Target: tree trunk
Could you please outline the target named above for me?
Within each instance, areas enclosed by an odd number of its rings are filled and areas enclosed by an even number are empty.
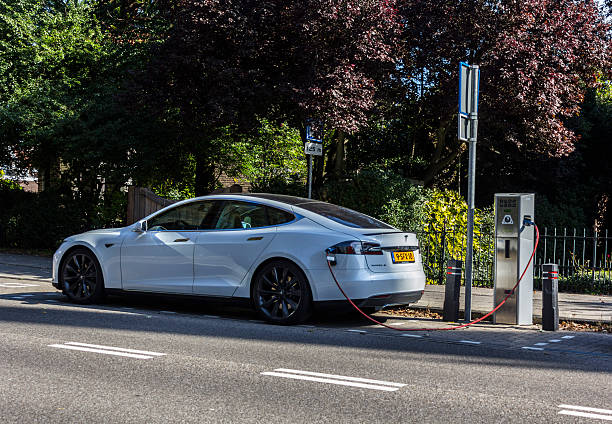
[[[195,183],[195,196],[201,196],[206,195],[212,192],[215,188],[216,181],[215,170],[215,166],[206,158],[199,155],[196,158]]]
[[[460,154],[465,148],[465,143],[459,144],[453,147],[449,147],[446,143],[447,130],[451,120],[449,118],[441,120],[435,136],[435,150],[432,158],[423,176],[423,179],[425,186],[431,186],[437,174],[452,163]],[[450,150],[446,157],[443,156],[446,150]]]
[[[345,173],[346,166],[345,165],[345,151],[346,135],[343,131],[337,130],[334,133],[334,137],[330,140],[328,160],[326,166],[326,173],[328,177],[337,178],[342,177]]]

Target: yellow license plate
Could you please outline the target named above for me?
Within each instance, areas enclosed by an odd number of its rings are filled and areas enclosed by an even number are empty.
[[[411,262],[415,262],[414,252],[410,251],[407,251],[403,252],[392,252],[392,257],[393,263]]]

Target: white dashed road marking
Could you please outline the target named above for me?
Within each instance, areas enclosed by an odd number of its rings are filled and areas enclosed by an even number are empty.
[[[471,344],[477,345],[481,344],[481,342],[466,340],[461,340],[459,341],[460,343]]]
[[[63,344],[57,344],[47,345],[51,347],[72,350],[77,350],[81,351],[105,354],[140,359],[151,359],[156,356],[163,356],[167,354],[162,353],[115,347],[75,342],[68,342]]]
[[[535,347],[524,346],[523,348],[522,346],[522,349],[538,351],[542,351],[545,349],[541,348]]]
[[[273,376],[291,379],[311,381],[332,384],[356,387],[384,391],[396,391],[405,386],[406,384],[376,380],[354,377],[336,375],[314,372],[280,368],[276,369],[272,372],[262,372],[261,375]]]
[[[362,334],[366,334],[368,332],[364,330],[350,329],[346,331],[349,332],[350,332]]]
[[[423,336],[419,335],[408,334],[404,334],[401,336],[406,337],[419,338],[423,338]]]
[[[567,405],[563,404],[558,406],[558,407],[563,409],[557,414],[575,416],[579,417],[590,418],[608,421],[612,421],[612,410],[580,406],[572,405]]]

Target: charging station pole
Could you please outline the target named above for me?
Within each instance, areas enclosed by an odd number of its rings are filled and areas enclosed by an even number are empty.
[[[475,185],[476,149],[478,118],[478,104],[480,71],[478,65],[470,65],[461,61],[459,68],[459,102],[458,125],[458,140],[467,141],[469,145],[468,180],[468,192],[467,199],[468,203],[467,232],[465,271],[465,321],[471,321],[471,293],[473,277],[473,239],[474,229]]]

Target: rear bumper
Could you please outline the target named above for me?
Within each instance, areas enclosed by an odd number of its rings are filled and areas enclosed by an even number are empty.
[[[356,304],[360,307],[373,307],[380,308],[393,305],[404,305],[418,302],[421,298],[425,290],[420,290],[416,291],[412,291],[372,296]]]
[[[333,271],[341,287],[351,299],[355,299],[361,302],[372,302],[371,306],[412,303],[420,299],[421,293],[425,287],[425,275],[421,267],[403,272],[391,272],[385,273],[373,272],[366,268],[356,269],[342,269],[336,266]],[[346,300],[334,281],[328,268],[324,269],[306,270],[308,279],[312,282],[313,300],[317,302],[339,300],[344,301]]]

